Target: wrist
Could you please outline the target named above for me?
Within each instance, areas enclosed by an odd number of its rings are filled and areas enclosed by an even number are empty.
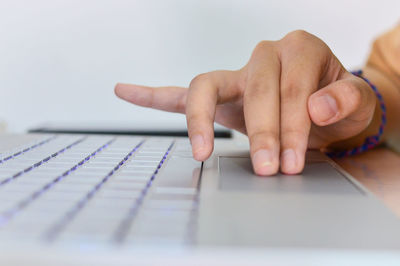
[[[387,145],[396,150],[400,152],[400,123],[398,122],[400,117],[400,89],[399,85],[390,78],[382,71],[375,67],[368,64],[364,69],[365,76],[369,78],[379,89],[385,100],[387,120],[387,124],[382,139]]]

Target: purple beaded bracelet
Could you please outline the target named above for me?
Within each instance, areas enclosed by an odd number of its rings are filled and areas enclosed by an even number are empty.
[[[354,75],[361,78],[368,83],[376,95],[377,99],[378,99],[382,114],[381,115],[381,125],[380,123],[378,134],[367,137],[362,145],[349,150],[329,152],[326,154],[330,157],[340,158],[353,155],[359,154],[375,147],[378,145],[386,124],[386,107],[382,96],[379,92],[375,85],[371,83],[368,79],[362,76],[362,70],[352,72],[353,76]]]

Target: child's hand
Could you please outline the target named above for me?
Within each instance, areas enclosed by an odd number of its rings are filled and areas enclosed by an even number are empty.
[[[118,84],[115,89],[116,94],[121,98],[135,104],[167,111],[185,113],[187,118],[189,136],[192,144],[194,158],[205,161],[213,151],[213,120],[223,125],[249,135],[250,149],[254,170],[258,175],[271,175],[276,173],[281,163],[281,171],[288,174],[295,174],[301,172],[304,166],[306,148],[322,148],[334,142],[352,137],[365,130],[373,117],[376,101],[375,95],[367,83],[347,72],[326,44],[318,38],[304,31],[293,31],[278,41],[262,41],[256,46],[249,61],[242,69],[235,71],[216,71],[198,75],[191,82],[189,88],[173,87],[154,88],[135,85]]]

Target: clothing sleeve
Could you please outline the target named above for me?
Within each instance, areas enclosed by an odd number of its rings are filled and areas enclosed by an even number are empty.
[[[387,92],[389,87],[392,88],[392,94],[387,94],[393,96],[393,98],[384,100],[388,109],[387,116],[388,121],[387,130],[391,120],[391,129],[387,131],[386,140],[387,145],[400,154],[400,123],[398,122],[400,119],[399,93],[400,93],[400,24],[398,26],[380,36],[374,41],[370,55],[367,62],[367,66],[380,73],[380,76],[371,77],[379,89],[382,86],[387,86]],[[397,90],[398,94],[393,94],[393,90]],[[381,88],[381,93],[383,89]]]
[[[400,91],[400,24],[398,26],[380,36],[374,41],[370,55],[368,59],[367,65],[375,68],[385,75],[389,79],[394,83]]]

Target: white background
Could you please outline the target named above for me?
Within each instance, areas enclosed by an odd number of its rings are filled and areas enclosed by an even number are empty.
[[[33,125],[48,121],[122,121],[127,124],[160,123],[185,124],[180,115],[163,113],[133,106],[116,98],[112,92],[116,81],[152,85],[175,85],[186,86],[196,74],[216,69],[236,69],[245,64],[254,46],[262,39],[279,39],[288,32],[297,29],[304,29],[319,36],[329,45],[346,67],[350,68],[362,65],[366,58],[372,40],[377,35],[398,23],[400,16],[400,0],[394,0],[308,0],[304,1],[274,0],[255,1],[163,0],[144,1],[58,0],[0,0],[0,119],[7,120],[10,131],[22,131]]]

